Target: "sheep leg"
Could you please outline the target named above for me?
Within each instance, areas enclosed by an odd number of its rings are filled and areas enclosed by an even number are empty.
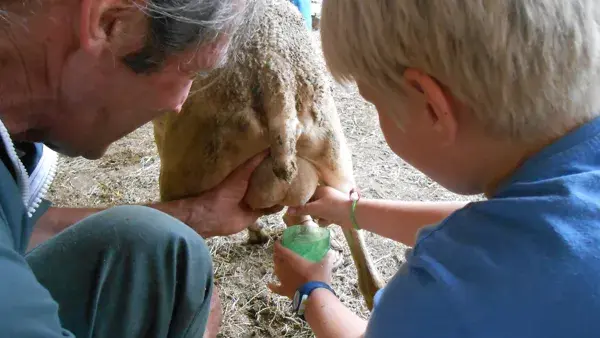
[[[323,145],[327,156],[314,157],[314,163],[321,163],[323,176],[324,185],[331,187],[346,194],[356,185],[353,178],[351,156],[343,135],[337,116],[332,114],[329,117],[334,136],[327,139],[328,144]],[[350,250],[358,275],[358,283],[359,289],[365,300],[367,307],[372,311],[374,297],[377,291],[381,289],[384,285],[383,281],[375,267],[370,257],[361,231],[353,229],[343,229],[343,233]],[[323,161],[324,158],[335,159],[333,162]]]
[[[356,268],[358,275],[358,282],[359,290],[365,299],[368,310],[372,310],[374,297],[377,291],[384,287],[384,283],[377,270],[376,270],[368,252],[361,232],[353,229],[344,229],[343,233],[348,243]]]

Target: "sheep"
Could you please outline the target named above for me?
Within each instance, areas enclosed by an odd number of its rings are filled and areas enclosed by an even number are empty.
[[[190,97],[186,100],[180,113],[168,113],[153,121],[155,139],[161,163],[159,181],[161,201],[167,201],[196,195],[219,184],[237,167],[256,154],[269,148],[271,153],[257,168],[250,179],[246,201],[253,209],[264,209],[279,206],[296,206],[307,203],[320,183],[348,194],[355,185],[350,151],[346,143],[328,81],[322,69],[323,58],[316,52],[306,25],[297,9],[287,0],[254,0],[260,3],[259,12],[250,24],[251,30],[246,41],[238,50],[230,51],[231,57],[219,68],[195,78]],[[368,254],[360,231],[343,230],[358,271],[359,289],[365,298],[368,308],[372,309],[374,295],[383,285]],[[262,221],[258,221],[249,227],[249,242],[258,243],[263,242]],[[313,220],[285,214],[283,218],[287,226]]]

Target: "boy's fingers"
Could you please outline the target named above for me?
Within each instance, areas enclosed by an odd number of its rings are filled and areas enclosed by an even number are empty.
[[[268,283],[267,286],[272,292],[278,294],[278,295],[282,295],[281,292],[281,286],[274,283]]]
[[[318,222],[318,225],[322,227],[327,227],[334,223],[330,221],[325,219],[318,219],[317,224]]]
[[[283,246],[279,240],[274,243],[274,251],[275,257],[277,260],[286,259],[288,256],[288,251],[291,251]]]
[[[288,208],[287,212],[291,215],[295,215],[300,216],[318,214],[321,208],[321,204],[318,200],[314,202],[310,202],[302,206],[292,207]]]
[[[335,253],[331,250],[329,250],[326,255],[321,261],[322,265],[329,267],[332,267],[335,262],[336,258],[337,258]]]
[[[291,250],[288,249],[283,246],[280,241],[276,241],[274,245],[274,251],[275,259],[280,261],[284,261],[291,262],[294,267],[303,266],[305,263],[301,256],[298,255]]]
[[[301,216],[305,215],[318,216],[325,212],[328,207],[328,203],[324,203],[322,199],[328,195],[332,193],[333,188],[325,186],[319,186],[316,190],[309,202],[302,206],[288,208],[288,213],[292,215],[297,215]]]
[[[316,190],[312,198],[312,199],[316,200],[321,198],[328,194],[333,188],[326,186],[318,186]]]

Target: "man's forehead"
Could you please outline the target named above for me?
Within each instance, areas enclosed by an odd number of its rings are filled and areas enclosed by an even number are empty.
[[[156,0],[145,3],[138,7],[148,16],[148,34],[145,45],[142,49],[143,53],[133,53],[129,59],[132,68],[137,72],[151,72],[175,56],[181,55],[182,59],[188,58],[184,68],[210,69],[219,64],[222,60],[230,40],[230,36],[244,20],[240,20],[240,16],[246,15],[244,1],[240,0]]]
[[[228,41],[224,39],[206,45],[192,46],[187,50],[177,55],[176,61],[180,70],[184,72],[192,73],[209,72],[214,69],[223,66],[226,62],[228,58]]]

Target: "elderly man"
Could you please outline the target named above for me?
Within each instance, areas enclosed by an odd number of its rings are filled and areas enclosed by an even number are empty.
[[[248,7],[240,0],[153,0],[132,2],[117,0],[68,0],[34,1],[3,1],[0,44],[0,181],[0,331],[2,337],[195,337],[214,335],[220,319],[218,299],[213,285],[211,259],[202,237],[235,233],[253,223],[260,214],[242,205],[248,177],[264,155],[258,155],[232,174],[223,184],[201,196],[166,204],[118,207],[106,210],[49,208],[42,198],[49,183],[56,155],[51,148],[65,155],[95,159],[102,156],[109,144],[166,111],[178,110],[187,97],[194,73],[214,67],[222,59]],[[34,226],[42,230],[61,233],[25,254]]]

